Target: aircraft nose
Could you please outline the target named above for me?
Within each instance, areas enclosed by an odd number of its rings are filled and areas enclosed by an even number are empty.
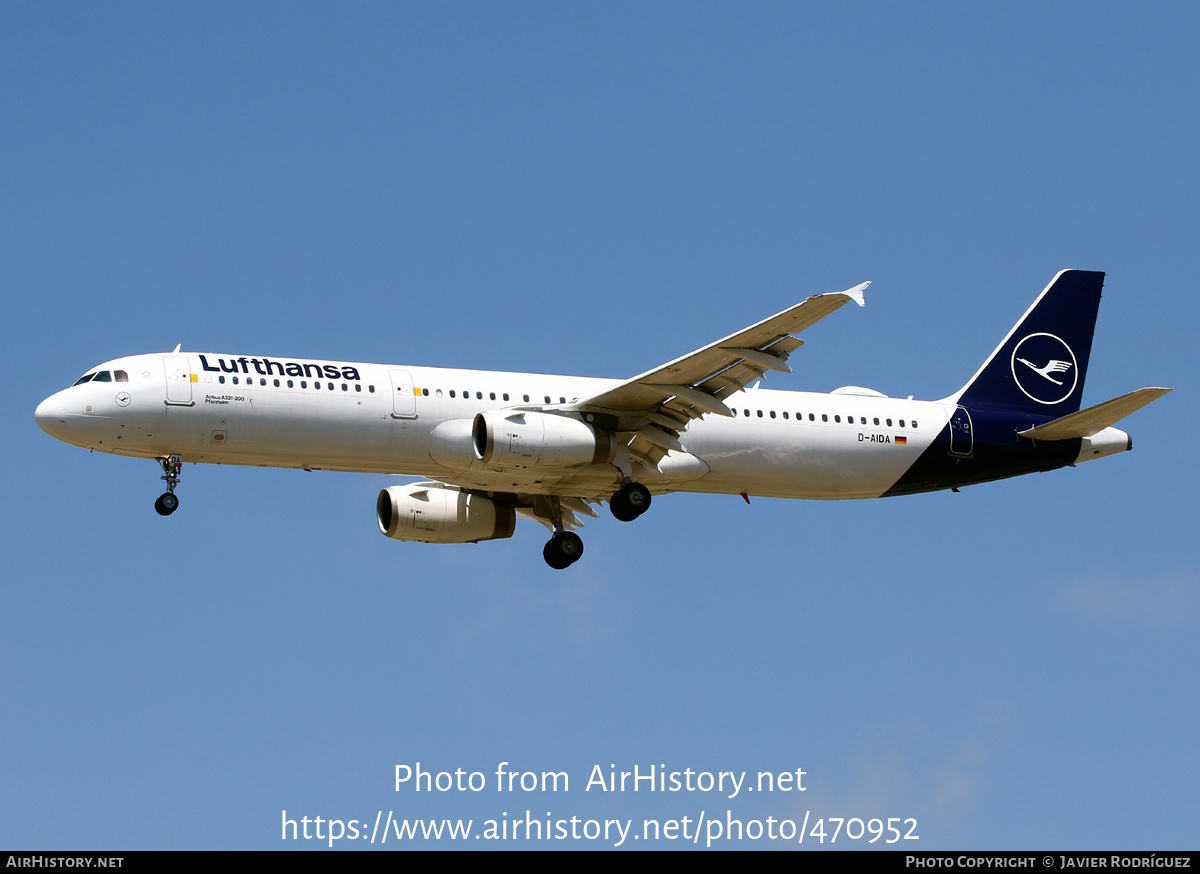
[[[42,401],[35,410],[35,418],[40,428],[47,433],[57,439],[64,439],[66,434],[68,418],[66,407],[59,393]]]

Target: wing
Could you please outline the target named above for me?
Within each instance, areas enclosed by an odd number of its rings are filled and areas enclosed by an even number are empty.
[[[682,357],[577,401],[571,408],[614,418],[614,430],[633,433],[629,446],[632,456],[654,468],[670,449],[683,452],[677,437],[691,421],[707,413],[733,416],[723,400],[772,370],[791,372],[786,362],[791,352],[803,345],[803,341],[794,336],[852,300],[863,307],[866,282],[843,292],[816,295],[780,313]]]

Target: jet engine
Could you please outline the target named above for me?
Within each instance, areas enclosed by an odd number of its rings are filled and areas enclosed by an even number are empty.
[[[498,503],[482,495],[435,483],[419,483],[409,485],[388,487],[380,492],[377,502],[377,519],[381,533],[398,540],[437,543],[463,543],[512,537],[517,516],[513,507]]]
[[[514,410],[510,411],[484,411],[475,416],[472,428],[472,439],[475,457],[484,463],[504,467],[529,468],[536,466],[564,468],[597,463],[608,463],[614,459],[617,445],[614,435],[575,418],[550,414]]]

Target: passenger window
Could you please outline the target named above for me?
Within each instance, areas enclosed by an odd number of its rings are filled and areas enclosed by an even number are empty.
[[[873,423],[876,427],[877,426],[881,423],[878,417],[873,418]]]
[[[344,392],[348,391],[348,385],[344,382],[341,386],[341,390]],[[438,395],[440,396],[440,391],[439,389]]]
[[[361,392],[361,384],[357,383],[356,382],[355,388],[356,392]]]
[[[887,426],[890,427],[892,426],[892,420],[888,417],[885,421]]]
[[[762,418],[763,414],[764,413],[760,410],[757,410],[757,417]]]
[[[307,388],[307,384],[306,380],[302,380],[300,383],[300,387],[303,388]]]
[[[912,429],[916,430],[918,426],[915,420],[910,423],[912,428]]]
[[[449,393],[449,397],[451,398],[455,398],[456,394],[455,390],[450,390]]]
[[[116,370],[114,373],[116,383],[117,382],[128,382],[129,380],[127,372],[122,370]]]
[[[421,391],[422,396],[427,397],[429,396],[429,390],[426,388],[422,388]],[[332,390],[334,385],[331,383],[328,387]]]
[[[564,404],[566,401],[565,402],[565,397],[560,397],[559,402],[560,404]]]
[[[822,422],[828,422],[828,415],[826,414],[822,414],[821,418]]]
[[[905,420],[899,420],[899,427],[904,429],[905,425]]]
[[[788,411],[784,411],[782,414],[783,419],[787,420],[789,417]]]
[[[369,385],[368,389],[370,393],[374,393],[375,389],[373,385]]]
[[[748,409],[746,409],[744,410],[744,414],[747,418],[750,414]]]
[[[840,415],[835,415],[834,420],[835,418],[835,423],[840,423],[841,419]]]
[[[277,378],[273,380],[273,383],[274,387],[280,387],[280,382]]]
[[[222,375],[218,377],[218,380],[220,384],[225,384],[225,377],[226,376]]]
[[[504,401],[509,401],[509,395],[508,393],[504,393],[502,397]]]
[[[294,387],[294,381],[289,379],[287,382],[287,387],[292,388]]]
[[[809,421],[815,421],[815,414],[811,413],[809,415]]]
[[[232,383],[236,385],[237,384],[239,384],[239,379],[237,376],[233,376],[232,379]]]
[[[524,394],[523,397],[523,401],[527,403],[529,402],[530,398],[528,394]]]
[[[477,391],[476,394],[476,398],[479,400],[483,399],[482,398],[482,392]]]
[[[92,380],[95,374],[86,374],[77,380],[73,385],[77,386],[88,382]]]
[[[260,386],[265,386],[266,382],[265,378],[260,378]]]
[[[776,413],[773,409],[769,414],[772,419],[776,418]]]
[[[489,399],[493,401],[496,400],[496,396],[495,392],[490,392],[489,395]]]

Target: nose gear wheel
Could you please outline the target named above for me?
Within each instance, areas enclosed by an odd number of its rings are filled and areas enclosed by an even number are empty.
[[[160,478],[166,482],[167,490],[155,502],[154,506],[157,513],[162,516],[167,516],[171,514],[178,508],[179,500],[173,491],[179,482],[182,465],[182,458],[178,454],[157,458],[165,474]]]

